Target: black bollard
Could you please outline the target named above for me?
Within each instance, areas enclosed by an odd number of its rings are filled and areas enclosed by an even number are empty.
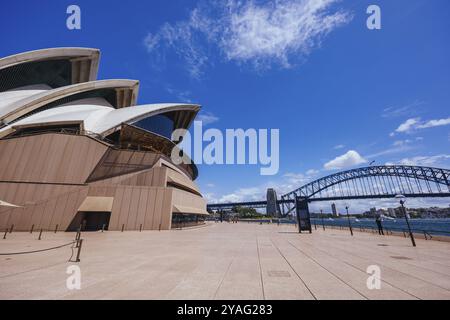
[[[80,239],[81,235],[81,229],[80,227],[77,231],[75,238],[75,241],[78,241]]]
[[[57,223],[55,229],[54,233],[57,233],[58,229],[58,225],[59,226]]]
[[[82,245],[83,239],[80,239],[78,242],[77,249],[78,247],[78,250],[76,260],[75,262],[80,262],[80,256]]]
[[[10,228],[9,234],[10,233],[12,233],[14,226],[14,224],[12,224]]]
[[[34,229],[34,223],[31,227],[30,234],[32,234]]]
[[[41,240],[42,233],[43,229],[41,227],[38,240]]]
[[[121,232],[124,232],[124,223],[122,226]]]
[[[140,230],[139,230],[141,233],[142,229],[142,224],[140,224]]]
[[[6,234],[8,233],[8,229],[6,229],[4,234],[3,239],[6,239]]]

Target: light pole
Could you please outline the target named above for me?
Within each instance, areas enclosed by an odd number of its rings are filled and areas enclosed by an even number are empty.
[[[353,236],[353,232],[351,223],[349,215],[349,210],[348,212],[349,207],[347,204],[346,207],[344,208],[346,208],[348,223],[351,235],[352,236]]]
[[[411,241],[413,246],[416,247],[416,245],[414,237],[412,232],[411,229],[407,212],[406,213],[406,209],[404,206],[405,201],[403,199],[406,197],[402,195],[397,195],[396,198],[399,198],[403,213],[405,217],[406,222]]]
[[[321,217],[322,221],[323,231],[325,231],[324,220],[323,215],[323,211],[321,208],[320,213],[321,211]]]

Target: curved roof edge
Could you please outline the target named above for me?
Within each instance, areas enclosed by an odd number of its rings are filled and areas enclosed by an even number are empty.
[[[30,51],[16,54],[2,58],[0,58],[0,70],[30,62],[35,62],[49,60],[54,60],[58,58],[65,58],[70,60],[74,63],[78,62],[77,69],[72,78],[72,83],[77,83],[81,82],[92,81],[96,79],[98,70],[100,55],[100,50],[93,48],[69,47],[60,47],[56,48],[49,48]],[[82,68],[86,65],[80,63],[84,60],[90,61],[86,75],[82,74],[87,71]]]
[[[115,89],[117,102],[116,108],[123,108],[133,106],[136,104],[139,87],[139,80],[115,79],[110,80],[101,80],[86,82],[58,88],[46,91],[23,99],[15,102],[8,107],[11,111],[3,116],[0,115],[0,121],[6,124],[8,124],[26,114],[30,112],[55,101],[81,93],[103,89]]]
[[[175,129],[187,129],[195,118],[201,107],[200,105],[192,104],[185,104],[165,103],[163,104],[156,104],[140,105],[125,109],[119,110],[111,114],[112,118],[108,119],[104,118],[105,122],[109,122],[108,127],[103,129],[99,134],[104,137],[120,129],[123,124],[132,124],[149,117],[170,112],[177,112],[175,123]],[[128,115],[118,113],[129,113]],[[145,110],[145,112],[141,112]]]
[[[92,106],[92,110],[86,109],[78,111],[77,105],[63,106],[54,108],[59,112],[43,118],[38,116],[42,113],[37,113],[26,118],[6,126],[0,129],[0,138],[4,137],[24,126],[42,126],[73,122],[83,122],[85,130],[100,136],[105,137],[121,129],[123,124],[132,124],[146,118],[169,112],[175,112],[175,129],[187,129],[200,109],[200,106],[189,104],[151,104],[118,109],[114,109],[109,107],[98,107]],[[48,113],[49,109],[41,112]],[[65,112],[70,116],[63,116]]]

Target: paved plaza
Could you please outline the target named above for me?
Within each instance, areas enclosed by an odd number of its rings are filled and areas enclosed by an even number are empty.
[[[0,256],[0,299],[253,299],[450,299],[450,243],[418,239],[416,248],[412,247],[409,239],[393,236],[384,237],[369,233],[356,232],[352,238],[347,231],[332,229],[323,230],[319,228],[311,234],[298,234],[294,226],[287,225],[244,223],[210,223],[205,226],[182,230],[160,231],[95,232],[82,234],[83,243],[80,263],[68,262],[72,254],[71,246],[33,254]],[[74,239],[75,233],[43,233],[41,241],[37,240],[38,233],[13,232],[0,241],[0,253],[31,251],[53,247],[68,243]],[[70,290],[66,288],[67,268],[72,265],[79,265],[81,269],[81,290]],[[370,290],[367,286],[367,268],[372,265],[379,266],[381,273],[381,288]],[[77,254],[75,249],[72,258]]]

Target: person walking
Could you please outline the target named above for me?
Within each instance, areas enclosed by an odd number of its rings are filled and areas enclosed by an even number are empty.
[[[382,224],[382,220],[381,215],[378,215],[376,218],[376,222],[378,229],[379,236],[380,235],[384,235],[383,227]]]

